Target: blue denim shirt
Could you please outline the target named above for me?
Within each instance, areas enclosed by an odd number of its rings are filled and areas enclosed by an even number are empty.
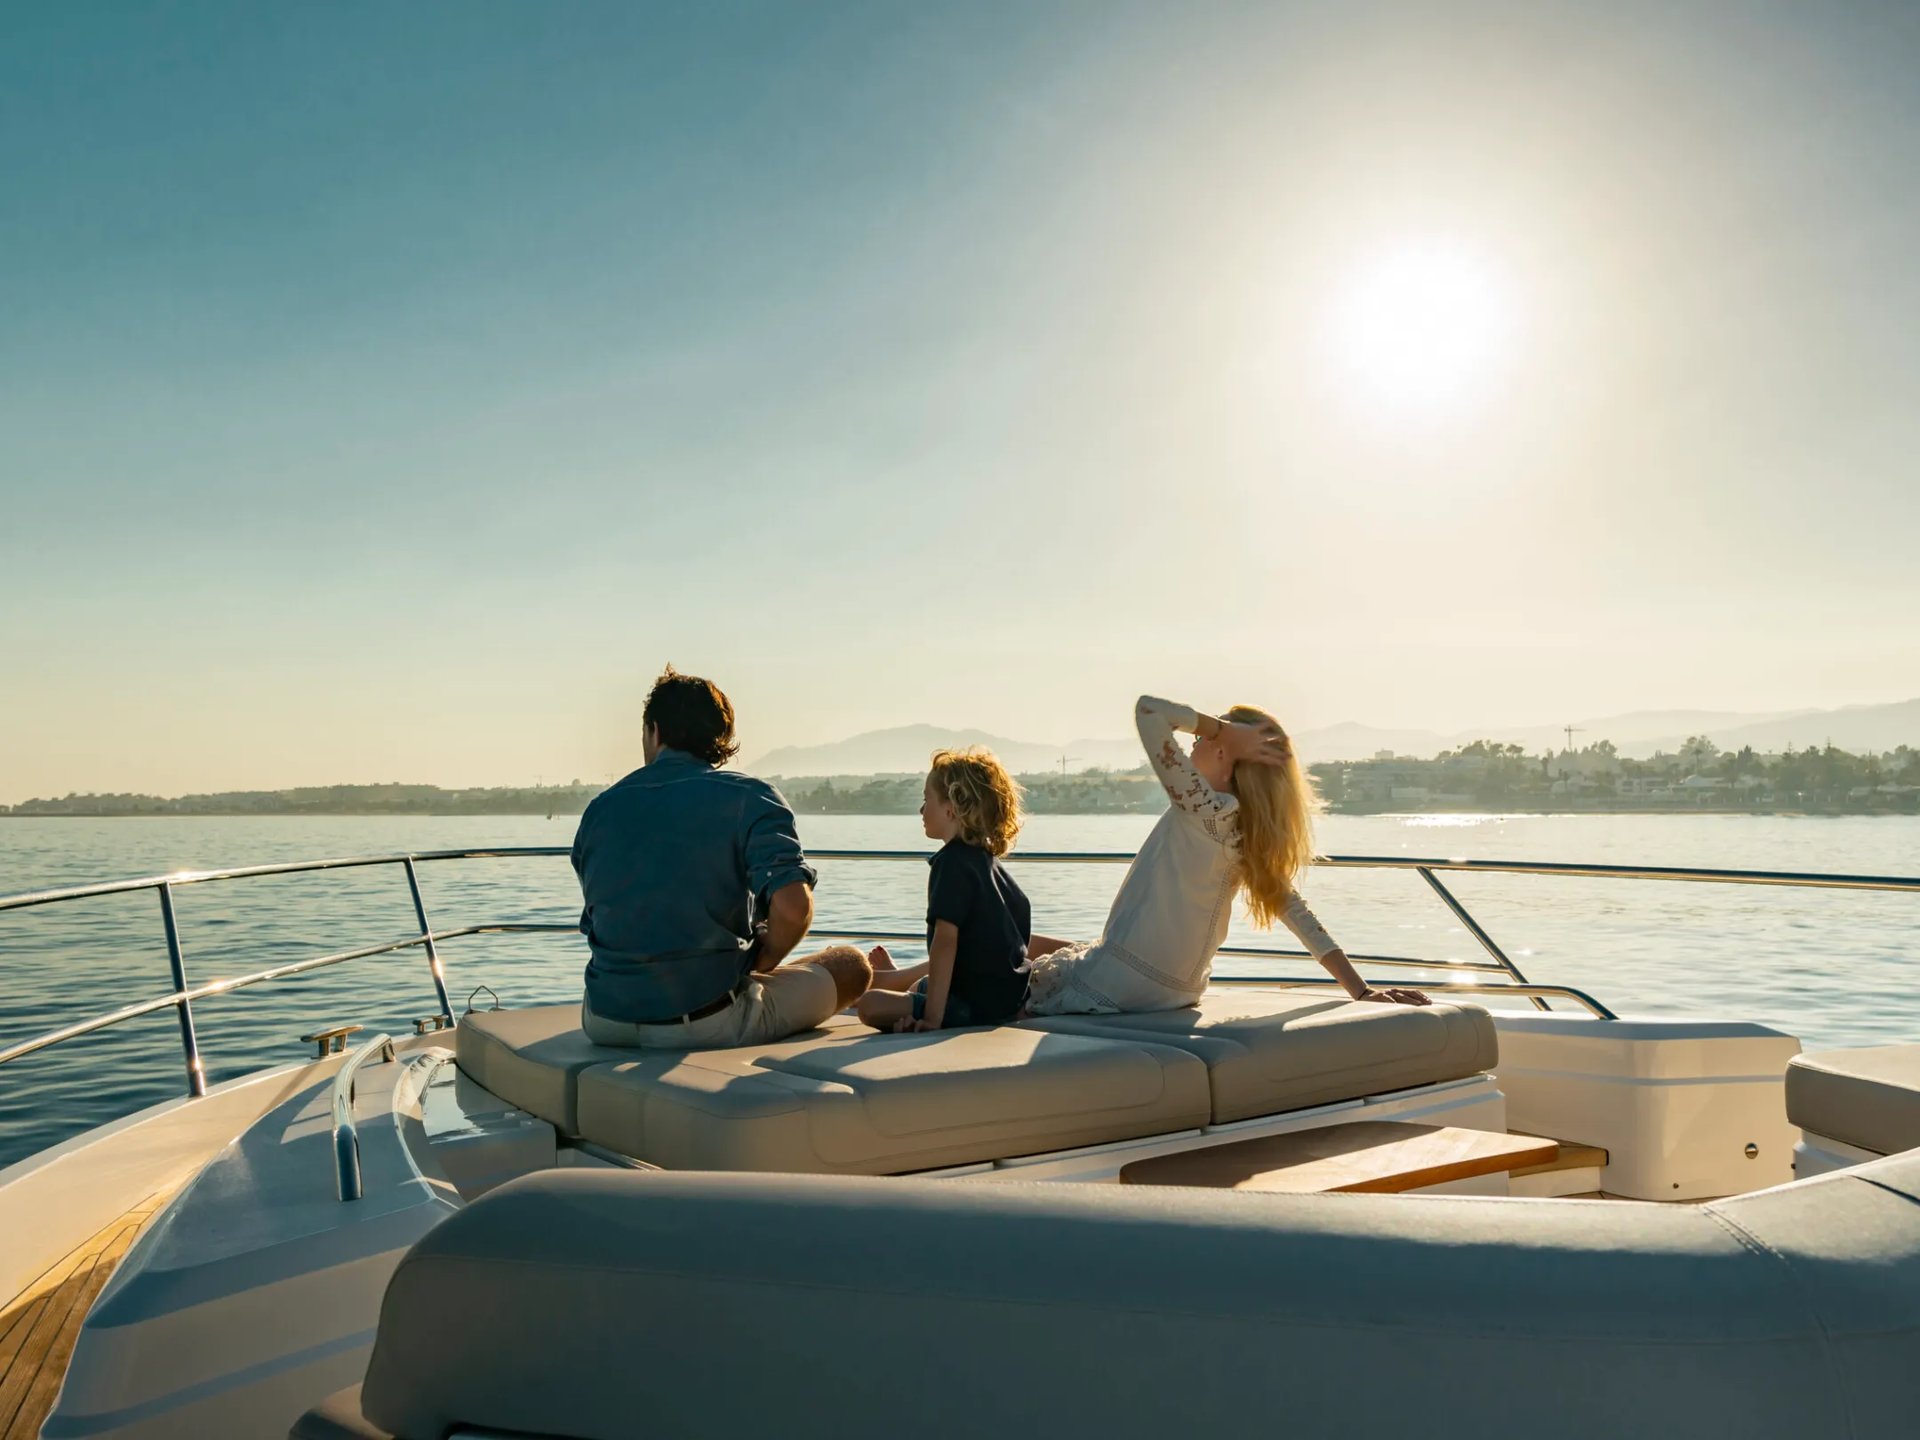
[[[800,844],[794,815],[775,787],[749,776],[718,770],[683,752],[665,749],[654,760],[596,796],[583,813],[571,853],[585,899],[580,925],[592,951],[585,978],[587,999],[594,1012],[610,1019],[645,1023],[676,1017],[721,998],[747,974],[753,923],[773,893],[796,881],[816,881]]]

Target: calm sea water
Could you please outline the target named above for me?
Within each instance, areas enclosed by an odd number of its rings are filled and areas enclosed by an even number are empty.
[[[1762,1019],[1800,1036],[1809,1048],[1920,1038],[1920,896],[1528,877],[1455,876],[1448,883],[1532,979],[1580,986],[1621,1011]],[[1920,875],[1920,819],[1715,816],[1328,817],[1319,838],[1329,853],[1679,865]],[[170,818],[0,821],[0,895],[195,868],[413,850],[569,844],[571,817]],[[0,914],[0,1046],[168,989],[168,962],[156,896],[150,892]],[[198,982],[402,936],[415,926],[402,871],[386,868],[202,884],[176,893],[189,980]],[[0,1068],[0,1165],[183,1089],[178,1029],[171,1011],[110,1028]],[[212,1081],[301,1057],[300,1033],[334,1022],[394,1029],[436,1008],[424,960],[417,950],[361,960],[197,1004],[195,1019]],[[1321,871],[1303,887],[1323,920],[1350,951],[1453,960],[1483,959],[1476,944],[1413,873]],[[578,894],[565,858],[437,862],[420,868],[428,915],[438,929],[497,920],[572,921]],[[510,1006],[577,998],[584,943],[572,936],[466,938],[444,948],[456,1011],[482,982]],[[837,861],[821,866],[819,926],[913,930],[923,912],[925,871],[916,865]],[[1034,901],[1037,929],[1063,936],[1094,936],[1122,872],[1115,866],[1019,866],[1014,871]],[[1038,816],[1022,838],[1027,850],[1133,850],[1152,818]],[[913,817],[804,817],[802,838],[814,848],[925,848]],[[1222,962],[1222,970],[1272,970],[1271,964]],[[1276,944],[1240,926],[1236,942]]]

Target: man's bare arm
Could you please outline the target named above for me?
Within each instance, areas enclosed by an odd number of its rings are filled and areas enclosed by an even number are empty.
[[[764,972],[774,969],[797,947],[808,931],[814,913],[810,887],[805,881],[795,881],[775,892],[770,899],[765,932],[758,945],[754,966],[756,971]]]

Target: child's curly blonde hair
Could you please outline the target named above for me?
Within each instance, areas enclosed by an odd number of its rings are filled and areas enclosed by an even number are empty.
[[[935,790],[953,807],[958,823],[958,839],[999,856],[1009,852],[1021,826],[1020,788],[991,750],[973,747],[963,750],[938,750],[931,757],[930,780]]]

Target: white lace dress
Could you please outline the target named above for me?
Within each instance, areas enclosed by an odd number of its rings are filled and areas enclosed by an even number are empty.
[[[1171,808],[1156,824],[1124,877],[1100,940],[1063,949],[1032,962],[1027,1010],[1034,1015],[1152,1011],[1194,1004],[1208,983],[1213,958],[1226,937],[1236,893],[1239,855],[1238,800],[1211,788],[1175,737],[1175,731],[1195,732],[1199,718],[1190,707],[1142,696],[1135,709],[1140,739],[1171,800]],[[1339,948],[1296,892],[1283,914],[1283,923],[1317,959]]]

